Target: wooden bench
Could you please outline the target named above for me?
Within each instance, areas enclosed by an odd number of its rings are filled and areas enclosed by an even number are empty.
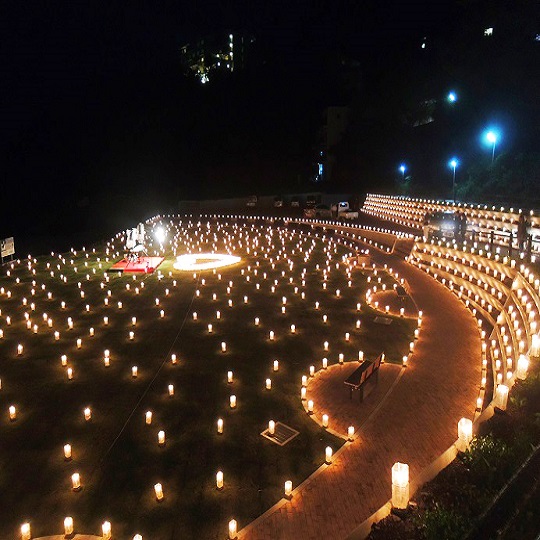
[[[378,372],[381,364],[384,360],[384,353],[381,353],[374,362],[367,361],[367,360],[361,363],[359,367],[345,380],[345,385],[349,386],[350,394],[350,398],[352,401],[353,390],[359,390],[360,402],[363,402],[363,389],[365,384],[373,375],[378,383]]]

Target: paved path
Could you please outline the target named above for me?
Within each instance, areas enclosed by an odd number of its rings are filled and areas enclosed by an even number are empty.
[[[464,416],[472,419],[481,376],[480,339],[473,317],[455,296],[421,271],[392,256],[377,255],[381,262],[386,262],[407,279],[411,293],[419,309],[423,311],[422,331],[409,365],[392,389],[391,394],[360,428],[359,439],[345,446],[336,456],[333,464],[322,468],[295,491],[291,501],[284,500],[239,533],[245,539],[297,540],[344,539],[370,515],[388,501],[391,495],[391,465],[397,461],[408,463],[412,479],[455,441],[457,434],[457,421]],[[339,418],[337,428],[343,430],[347,412],[342,401],[332,402],[322,383],[311,391],[317,404],[317,393],[329,416]],[[366,397],[365,409],[374,410],[374,402],[381,392]],[[382,366],[387,372],[396,367]]]

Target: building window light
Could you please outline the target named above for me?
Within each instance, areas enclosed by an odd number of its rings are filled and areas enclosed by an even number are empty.
[[[484,30],[484,36],[492,36],[493,34],[493,27],[489,27]]]

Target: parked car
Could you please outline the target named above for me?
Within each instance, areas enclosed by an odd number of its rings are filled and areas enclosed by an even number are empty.
[[[291,202],[291,207],[295,208],[299,208],[300,206],[300,201],[299,197],[292,197]]]
[[[339,204],[332,205],[332,210],[333,216],[338,219],[358,219],[359,215],[357,211],[353,211],[350,207],[349,203],[346,201],[342,202],[337,203]]]
[[[278,208],[279,207],[283,207],[283,197],[281,196],[276,196],[274,199],[274,204],[273,202],[274,207]]]

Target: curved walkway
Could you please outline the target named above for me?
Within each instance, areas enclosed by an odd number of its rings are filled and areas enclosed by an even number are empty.
[[[332,464],[319,470],[295,490],[290,501],[284,499],[241,531],[239,537],[245,539],[284,539],[307,540],[325,538],[340,539],[348,537],[360,524],[389,500],[391,495],[391,467],[395,461],[409,463],[411,481],[457,439],[457,421],[462,417],[473,418],[481,370],[481,345],[475,319],[452,293],[421,271],[395,257],[373,253],[378,262],[386,263],[407,280],[410,292],[419,310],[423,311],[422,330],[409,364],[390,395],[360,428],[358,439],[345,445],[335,456]],[[339,415],[339,402],[336,410],[325,411],[330,417]],[[382,370],[391,367],[383,364]]]

